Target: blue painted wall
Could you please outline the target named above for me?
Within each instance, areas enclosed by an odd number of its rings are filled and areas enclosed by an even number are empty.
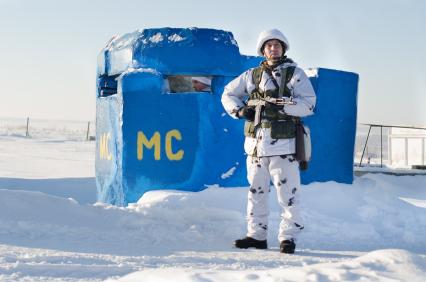
[[[302,172],[302,183],[306,184],[315,181],[329,181],[331,180],[344,183],[352,183],[353,179],[353,165],[356,127],[358,75],[354,73],[338,71],[329,69],[319,68],[316,76],[310,78],[313,85],[317,96],[317,101],[315,111],[315,115],[305,118],[304,120],[311,130],[312,148],[312,158],[307,171]]]
[[[225,113],[220,101],[224,86],[235,77],[247,69],[258,65],[262,58],[241,55],[237,45],[231,33],[218,30],[193,28],[189,29],[161,28],[138,31],[111,40],[98,56],[98,70],[96,175],[99,201],[120,205],[137,201],[146,191],[158,189],[174,189],[190,191],[199,191],[214,183],[224,187],[247,186],[243,143],[243,122],[232,119]],[[301,175],[304,183],[333,180],[351,184],[353,177],[352,169],[356,122],[356,105],[358,74],[325,69],[317,69],[311,80],[318,96],[316,115],[305,120],[311,128],[313,143],[313,155],[309,170]],[[166,93],[163,89],[165,75],[213,75],[212,93]]]

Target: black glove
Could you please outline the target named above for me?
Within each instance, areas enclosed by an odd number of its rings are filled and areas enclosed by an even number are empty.
[[[236,115],[239,119],[243,119],[242,118],[249,120],[247,121],[254,121],[255,115],[255,109],[252,107],[244,106],[237,111]]]

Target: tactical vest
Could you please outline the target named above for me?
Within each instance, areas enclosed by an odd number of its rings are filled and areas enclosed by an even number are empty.
[[[296,117],[285,114],[282,106],[270,103],[267,103],[262,109],[261,116],[261,122],[255,126],[254,122],[246,120],[244,130],[245,136],[254,138],[256,133],[256,129],[260,127],[265,128],[271,128],[271,138],[276,139],[283,139],[294,138],[296,135],[296,125],[298,118]],[[252,100],[264,99],[268,97],[274,98],[291,97],[291,92],[287,85],[294,74],[295,66],[286,67],[281,69],[281,85],[274,90],[261,91],[259,87],[264,70],[272,78],[272,74],[262,65],[252,70],[252,77],[255,88],[249,95],[249,101]]]

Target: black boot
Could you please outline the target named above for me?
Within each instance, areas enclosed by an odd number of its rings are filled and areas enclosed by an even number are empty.
[[[280,252],[283,253],[290,254],[294,254],[296,245],[295,244],[293,239],[289,239],[291,240],[285,240],[280,243]]]
[[[243,249],[251,248],[262,249],[267,249],[267,240],[257,240],[250,237],[246,237],[242,239],[235,240],[234,245],[235,247]]]

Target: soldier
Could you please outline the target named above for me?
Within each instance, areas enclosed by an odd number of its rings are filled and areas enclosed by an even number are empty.
[[[244,148],[247,155],[247,176],[250,187],[248,194],[247,217],[247,233],[245,238],[234,241],[236,248],[248,248],[267,249],[268,211],[268,194],[270,190],[271,179],[277,191],[278,201],[282,209],[278,238],[281,253],[294,253],[296,245],[296,237],[304,227],[299,212],[299,199],[300,179],[299,164],[295,157],[295,140],[296,124],[299,118],[313,114],[316,98],[313,88],[305,72],[285,55],[289,48],[289,43],[285,36],[277,29],[271,29],[260,33],[257,44],[257,54],[266,57],[259,67],[250,69],[226,85],[222,98],[222,103],[227,113],[233,118],[246,120],[244,129],[245,139]]]
[[[207,77],[192,77],[191,82],[192,80],[192,86],[196,92],[211,92],[211,78]]]

